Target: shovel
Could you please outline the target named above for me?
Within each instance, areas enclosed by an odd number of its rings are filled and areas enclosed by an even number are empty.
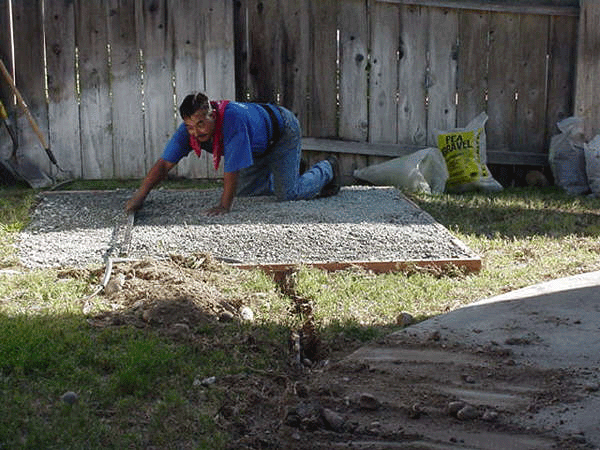
[[[1,162],[10,172],[17,174],[18,178],[22,179],[28,183],[34,188],[41,188],[49,186],[53,183],[52,179],[38,168],[35,164],[28,160],[23,156],[17,157],[18,144],[14,132],[9,131],[13,144],[13,150],[10,158]],[[29,122],[50,160],[60,171],[64,172],[59,166],[55,157],[46,142],[45,138],[30,112],[23,98],[17,88],[10,74],[6,68],[2,60],[0,60],[0,70],[10,86]],[[2,119],[7,127],[10,128],[5,117],[7,118],[6,112],[3,107],[4,113]]]

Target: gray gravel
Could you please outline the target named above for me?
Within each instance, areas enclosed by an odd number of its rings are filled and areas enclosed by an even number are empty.
[[[477,257],[464,244],[456,239],[429,215],[410,202],[395,188],[354,186],[343,188],[337,196],[309,201],[278,202],[272,197],[236,198],[232,212],[224,216],[208,217],[202,212],[218,202],[221,190],[199,191],[184,191],[154,190],[148,197],[143,209],[136,214],[128,256],[135,258],[150,257],[163,258],[172,253],[210,252],[215,256],[246,264],[311,263],[361,261],[395,261],[448,259]],[[133,191],[118,190],[107,192],[50,192],[42,194],[31,223],[20,235],[18,246],[22,263],[29,267],[85,266],[103,263],[108,251],[115,225],[124,218],[122,207]]]

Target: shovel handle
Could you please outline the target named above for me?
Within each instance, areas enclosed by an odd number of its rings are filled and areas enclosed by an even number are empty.
[[[14,94],[17,98],[18,102],[26,116],[31,125],[33,130],[37,136],[49,157],[52,155],[50,159],[55,164],[55,159],[50,150],[48,146],[45,138],[30,112],[23,98],[17,88],[10,74],[4,64],[0,58],[0,71],[2,71],[4,77],[9,84]]]
[[[6,110],[1,100],[0,101],[0,119],[5,120],[9,119],[8,118],[8,115]]]

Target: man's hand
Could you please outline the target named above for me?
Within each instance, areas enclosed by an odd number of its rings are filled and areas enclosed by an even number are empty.
[[[146,197],[152,188],[158,184],[167,177],[168,171],[172,169],[176,163],[172,163],[159,158],[150,170],[144,179],[140,187],[127,203],[125,205],[125,210],[128,212],[138,211],[142,206]]]
[[[140,198],[139,196],[135,195],[127,201],[125,205],[125,211],[128,212],[134,212],[139,210],[143,206],[144,198]]]
[[[206,210],[205,214],[208,216],[214,216],[227,214],[229,211],[229,209],[221,205],[219,205],[214,207],[207,210]]]
[[[232,205],[237,183],[238,172],[224,172],[224,187],[223,191],[219,205],[212,208],[206,211],[206,215],[210,216],[214,216],[226,214],[230,211]]]

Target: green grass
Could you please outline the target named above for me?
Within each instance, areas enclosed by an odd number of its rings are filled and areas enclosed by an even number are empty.
[[[140,184],[140,180],[136,179],[124,180],[101,179],[92,181],[84,180],[75,180],[67,182],[59,186],[60,190],[68,190],[72,191],[79,190],[103,190],[126,189],[137,189]],[[222,186],[221,182],[217,180],[197,180],[172,177],[161,184],[159,188],[178,189],[207,189]]]
[[[55,270],[27,270],[20,266],[12,246],[18,232],[28,223],[29,210],[35,203],[35,192],[21,187],[0,190],[0,267],[6,270],[0,276],[0,448],[63,449],[98,448],[226,448],[230,430],[223,428],[215,417],[225,403],[239,405],[240,411],[252,411],[254,397],[245,398],[240,386],[233,394],[230,386],[202,387],[193,382],[214,375],[220,380],[259,373],[283,373],[287,370],[289,328],[299,326],[302,318],[294,314],[290,299],[281,294],[272,280],[259,272],[249,272],[234,281],[214,279],[222,293],[254,299],[257,321],[251,325],[208,323],[195,329],[193,342],[180,342],[149,328],[91,326],[81,311],[82,300],[99,280],[88,277],[65,277]],[[547,280],[600,269],[600,199],[572,197],[552,188],[540,190],[510,189],[494,194],[475,193],[437,196],[411,195],[411,199],[482,257],[484,268],[478,273],[419,271],[377,275],[358,269],[331,273],[304,267],[296,274],[296,292],[310,303],[323,338],[334,357],[396,329],[396,316],[405,311],[420,319],[448,311],[477,300]],[[123,184],[98,182],[71,185],[73,189],[124,188]],[[61,395],[69,390],[79,393],[79,401],[72,406],[61,401]]]

